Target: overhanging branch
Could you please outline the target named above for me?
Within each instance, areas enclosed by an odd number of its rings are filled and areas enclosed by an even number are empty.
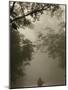
[[[12,23],[12,22],[17,20],[25,17],[26,16],[31,15],[31,14],[39,12],[43,10],[44,10],[48,9],[43,7],[42,9],[36,10],[33,11],[26,14],[22,16],[17,17],[12,20],[11,21],[10,23]]]

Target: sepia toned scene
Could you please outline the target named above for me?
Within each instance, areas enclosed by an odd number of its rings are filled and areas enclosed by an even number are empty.
[[[66,70],[65,45],[65,37],[66,28],[65,30],[66,25],[65,16],[66,6],[64,5],[54,4],[30,2],[26,2],[10,1],[9,4],[9,25],[10,31],[9,29],[10,35],[10,79],[10,88],[19,88],[34,87],[51,86],[59,86],[67,84],[65,79],[66,77],[65,69]]]

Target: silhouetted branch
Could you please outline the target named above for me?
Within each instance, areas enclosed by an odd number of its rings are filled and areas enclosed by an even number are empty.
[[[10,12],[12,15],[14,8],[15,2],[13,2],[13,6],[11,7]]]
[[[43,10],[44,10],[48,9],[43,7],[42,9],[31,11],[33,12],[29,12],[29,13],[22,16],[17,17],[13,19],[10,23],[12,23],[12,22],[25,17],[26,16],[39,12]]]

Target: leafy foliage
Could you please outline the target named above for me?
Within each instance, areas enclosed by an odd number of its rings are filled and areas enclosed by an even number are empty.
[[[44,11],[50,12],[51,14],[52,17],[56,12],[59,13],[56,11],[60,10],[59,12],[61,12],[61,10],[60,6],[56,4],[49,4],[41,3],[37,3],[31,2],[33,3],[26,2],[28,3],[22,2],[10,2],[10,23],[13,23],[14,22],[19,26],[31,25],[33,23],[31,22],[39,21],[40,15],[44,14]],[[27,18],[30,17],[30,19]],[[13,14],[12,12],[13,9]]]

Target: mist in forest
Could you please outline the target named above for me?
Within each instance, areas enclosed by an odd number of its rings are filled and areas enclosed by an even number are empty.
[[[23,84],[23,87],[28,87],[37,86],[37,82],[40,77],[42,79],[44,83],[43,86],[54,85],[63,85],[65,82],[65,69],[61,68],[60,68],[59,64],[60,62],[57,57],[57,59],[54,59],[48,56],[48,53],[47,52],[49,51],[45,52],[41,52],[41,50],[35,50],[35,51],[32,57],[33,57],[30,63],[30,65],[25,66],[25,71],[26,75],[24,77],[24,82],[22,78],[19,79],[21,80],[18,80],[17,86],[20,87],[22,87]],[[46,36],[46,35],[49,31],[45,29],[48,29],[48,26],[53,29],[54,29],[54,30],[57,34],[57,30],[60,26],[59,27],[57,17],[55,20],[54,18],[50,18],[50,17],[44,14],[43,16],[42,14],[40,21],[35,24],[34,23],[34,28],[32,30],[28,28],[27,28],[24,30],[23,31],[20,27],[20,33],[25,35],[25,38],[29,39],[31,41],[37,45],[38,43],[38,45],[41,44],[41,46],[44,46],[40,43],[42,43],[42,41],[38,42],[38,37],[39,33],[41,33]],[[57,19],[57,24],[54,25],[54,24]],[[47,50],[46,47],[47,48],[45,45],[45,51]]]
[[[13,17],[14,19],[11,20],[11,28],[13,31],[11,33],[11,57],[12,61],[10,62],[11,66],[11,86],[15,88],[24,87],[30,87],[43,86],[60,85],[65,85],[65,7],[64,5],[60,5],[61,11],[58,8],[58,6],[55,7],[57,12],[54,16],[50,16],[50,11],[48,12],[44,11],[44,14],[42,11],[43,14],[39,17],[28,16],[21,21],[16,22],[14,21],[19,18],[16,17],[15,19],[15,16]],[[15,8],[16,6],[15,11],[18,12],[16,13],[21,14],[21,12],[19,9],[20,9],[18,5],[19,4],[21,5],[21,9],[22,7],[23,9],[22,4],[25,6],[28,5],[25,3],[12,3],[16,5]],[[34,19],[32,23],[32,21],[31,22],[28,20],[32,20],[32,17]],[[31,8],[32,3],[31,2],[30,6]],[[26,13],[26,7],[24,11]],[[34,21],[37,19],[39,21]],[[21,24],[19,25],[17,27],[17,24]],[[40,5],[40,7],[42,6],[44,5]],[[27,10],[32,9],[30,8]],[[19,10],[20,11],[16,11],[17,10]],[[25,14],[26,17],[27,14]],[[59,15],[61,15],[62,13],[62,16]],[[15,72],[14,70],[15,67]],[[29,5],[29,3],[27,4]],[[15,26],[16,24],[16,28]],[[14,59],[15,61],[13,61]],[[12,63],[14,62],[14,64]],[[59,13],[60,11],[60,14]],[[12,17],[12,14],[11,15]]]

